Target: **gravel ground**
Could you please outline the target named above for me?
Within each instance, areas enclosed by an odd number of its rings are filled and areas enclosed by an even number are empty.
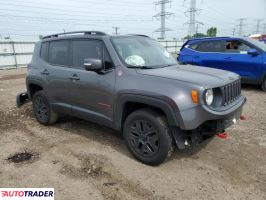
[[[25,69],[13,70],[0,71],[0,167],[0,187],[54,187],[56,198],[62,200],[115,199],[183,199],[231,199],[266,199],[266,93],[261,92],[258,87],[244,86],[243,93],[249,99],[243,111],[248,120],[239,122],[227,130],[230,137],[226,140],[215,137],[203,143],[192,152],[191,150],[177,151],[168,162],[156,167],[147,166],[136,161],[129,153],[119,133],[98,125],[74,118],[64,118],[52,126],[44,126],[37,123],[33,115],[30,102],[19,109],[15,107],[15,99],[16,93],[25,90]],[[32,154],[31,160],[13,164],[8,158],[14,154],[27,152]]]

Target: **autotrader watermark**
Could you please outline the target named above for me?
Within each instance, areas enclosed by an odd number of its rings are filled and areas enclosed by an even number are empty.
[[[42,200],[54,200],[54,188],[0,188],[0,200],[37,200],[35,199]]]

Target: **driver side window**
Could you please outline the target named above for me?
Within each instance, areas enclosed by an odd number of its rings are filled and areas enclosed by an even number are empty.
[[[103,59],[102,58],[102,50],[103,46],[102,41],[98,40],[73,40],[73,44],[72,42],[73,48],[73,54],[72,52],[73,58],[73,67],[76,68],[84,68],[84,59],[89,58]]]
[[[224,52],[229,53],[233,53],[246,54],[251,48],[250,46],[246,44],[241,41],[237,40],[234,40],[230,41],[226,41],[226,51]]]

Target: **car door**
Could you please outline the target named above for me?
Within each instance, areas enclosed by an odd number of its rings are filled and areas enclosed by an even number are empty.
[[[204,41],[198,44],[196,48],[195,46],[195,51],[199,53],[193,57],[193,63],[200,66],[210,67],[213,68],[224,69],[224,65],[223,58],[220,54],[224,52],[224,43],[226,43],[222,40],[212,40],[208,41]]]
[[[113,116],[113,94],[115,83],[115,72],[112,68],[112,62],[108,52],[102,40],[91,40],[85,39],[79,40],[77,39],[72,41],[72,53],[73,61],[72,66],[74,70],[73,75],[74,76],[78,77],[78,80],[73,80],[71,92],[72,96],[72,114],[75,116],[93,121],[104,123],[111,123]],[[84,60],[89,58],[102,59],[104,64],[105,69],[103,73],[97,73],[93,71],[86,71],[84,65]]]
[[[224,59],[225,65],[227,70],[234,72],[240,75],[242,78],[255,80],[260,78],[262,67],[263,59],[262,54],[254,55],[248,54],[249,50],[256,47],[251,46],[245,42],[241,40],[237,40],[233,39],[235,40],[227,40],[227,44],[226,45],[228,48],[226,48],[224,55]],[[230,43],[234,43],[236,44],[234,48],[235,49],[229,49]],[[259,49],[258,52],[260,52]]]
[[[42,73],[46,76],[47,88],[46,92],[54,109],[60,112],[67,113],[69,114],[71,111],[71,105],[69,88],[70,88],[72,83],[70,78],[71,74],[70,67],[70,42],[67,40],[58,40],[49,42],[49,46],[48,61],[45,65]]]

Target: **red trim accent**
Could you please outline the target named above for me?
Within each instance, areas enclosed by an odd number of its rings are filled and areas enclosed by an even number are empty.
[[[111,109],[112,106],[111,105],[99,102],[99,103],[96,104],[101,108],[106,109]]]

